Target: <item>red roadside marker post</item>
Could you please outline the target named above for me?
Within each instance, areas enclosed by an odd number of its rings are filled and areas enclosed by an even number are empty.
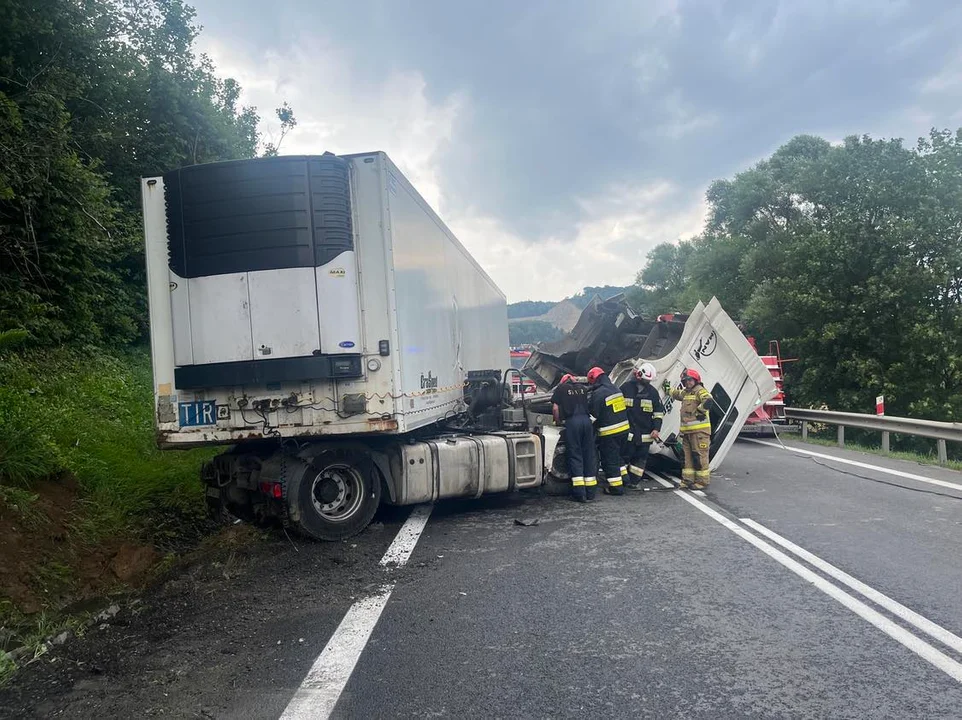
[[[884,408],[884,396],[881,395],[876,397],[876,415],[881,416],[885,415]],[[882,448],[883,452],[888,453],[890,449],[890,437],[888,431],[882,431]]]

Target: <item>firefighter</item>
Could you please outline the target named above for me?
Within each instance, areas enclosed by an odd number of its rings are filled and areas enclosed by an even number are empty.
[[[594,367],[588,372],[587,379],[593,387],[590,402],[591,413],[595,420],[602,466],[607,480],[606,495],[624,495],[623,479],[627,474],[627,468],[622,459],[623,449],[630,427],[627,416],[624,396],[613,384],[601,367]]]
[[[713,401],[711,394],[702,385],[700,374],[696,370],[687,368],[682,371],[681,379],[684,389],[673,389],[667,379],[664,384],[665,391],[675,400],[681,400],[681,425],[680,429],[685,457],[680,488],[704,489],[710,484],[709,453],[711,434],[711,425],[708,409]]]
[[[551,398],[553,417],[556,425],[563,423],[565,428],[565,447],[568,466],[572,484],[572,499],[581,502],[589,502],[595,498],[597,482],[597,460],[592,425],[588,409],[588,387],[574,382],[571,374],[565,374],[554,391]]]
[[[630,379],[621,386],[621,391],[624,396],[630,428],[628,441],[625,445],[625,456],[628,466],[628,474],[625,483],[626,487],[636,489],[640,487],[651,445],[654,440],[660,440],[660,432],[664,416],[664,408],[658,391],[652,384],[656,378],[656,370],[652,364],[646,362],[635,368]]]

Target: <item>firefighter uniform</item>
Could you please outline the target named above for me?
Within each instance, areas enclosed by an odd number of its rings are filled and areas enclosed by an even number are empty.
[[[651,383],[633,378],[621,385],[621,391],[624,396],[630,428],[630,432],[625,448],[625,456],[628,466],[628,475],[627,484],[632,487],[637,486],[642,479],[653,439],[651,434],[653,431],[660,432],[664,416],[664,408],[658,391]]]
[[[630,428],[623,394],[611,382],[607,375],[596,376],[591,396],[591,413],[596,419],[595,423],[602,466],[608,485],[607,493],[619,495],[624,493],[623,481],[627,473],[627,467],[623,462],[623,448]]]
[[[699,378],[692,388],[671,389],[669,394],[673,399],[681,401],[681,425],[680,429],[685,458],[682,473],[682,487],[694,486],[697,490],[707,487],[710,481],[709,458],[709,451],[711,435],[711,424],[707,408],[713,397],[701,383]]]
[[[572,486],[573,497],[577,500],[593,500],[597,485],[597,470],[598,466],[593,429],[588,410],[588,388],[582,385],[564,381],[555,388],[551,400],[553,404],[558,406],[559,419],[563,421],[565,429],[565,450]]]

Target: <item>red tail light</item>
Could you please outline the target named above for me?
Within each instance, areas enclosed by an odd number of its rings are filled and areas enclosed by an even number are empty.
[[[259,489],[262,494],[278,499],[282,499],[283,495],[283,487],[281,483],[273,483],[264,481],[259,484]]]

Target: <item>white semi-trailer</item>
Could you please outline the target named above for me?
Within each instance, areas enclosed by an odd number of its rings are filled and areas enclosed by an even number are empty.
[[[202,467],[210,510],[254,520],[275,519],[318,539],[340,539],[361,531],[370,521],[382,500],[401,505],[534,487],[543,484],[544,448],[540,424],[552,412],[548,395],[513,397],[505,297],[383,152],[338,157],[328,153],[318,156],[280,157],[192,166],[142,180],[157,433],[160,447],[187,448],[221,444],[232,446]],[[572,361],[603,365],[619,383],[627,377],[633,357],[651,358],[665,378],[693,363],[701,369],[718,401],[711,466],[718,468],[750,411],[775,394],[770,374],[715,300],[683,322],[644,323],[630,309],[583,319],[554,355],[536,352],[524,367],[548,391]]]
[[[510,406],[510,384],[501,372],[510,366],[505,296],[383,152],[338,157],[328,153],[318,156],[291,156],[191,166],[142,181],[157,432],[161,447],[234,446],[205,465],[202,471],[211,509],[254,519],[276,518],[316,538],[338,540],[366,527],[383,497],[393,503],[409,504],[449,497],[472,497],[542,484],[542,438],[527,430],[530,415]]]

